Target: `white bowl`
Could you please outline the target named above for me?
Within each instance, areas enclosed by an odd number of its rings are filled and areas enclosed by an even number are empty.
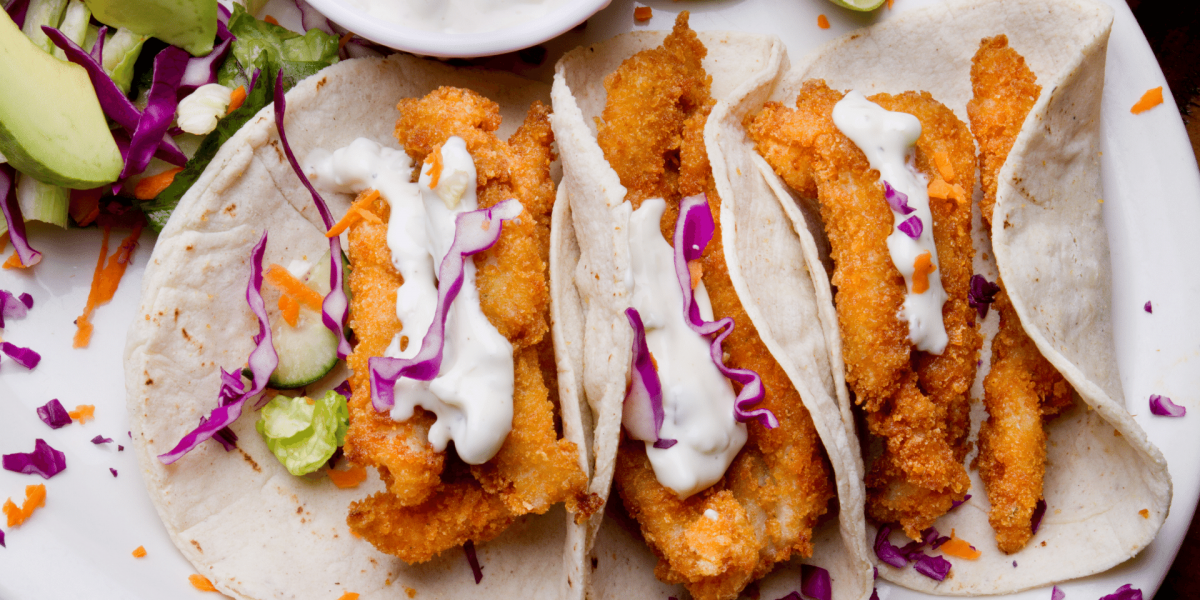
[[[391,48],[425,56],[448,58],[463,58],[489,56],[519,50],[538,44],[570,30],[608,5],[611,0],[571,0],[541,17],[499,30],[479,33],[444,33],[412,28],[389,22],[340,0],[307,0],[310,4],[332,21],[362,37]],[[404,0],[374,0],[382,2],[395,2]]]

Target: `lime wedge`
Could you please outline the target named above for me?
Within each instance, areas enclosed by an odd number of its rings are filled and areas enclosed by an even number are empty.
[[[885,3],[886,0],[830,0],[833,4],[857,11],[870,11],[876,9]]]

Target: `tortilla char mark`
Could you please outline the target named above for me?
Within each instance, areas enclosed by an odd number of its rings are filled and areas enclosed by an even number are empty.
[[[774,412],[781,425],[769,431],[756,422],[749,423],[749,439],[720,482],[682,501],[657,480],[641,442],[625,441],[619,447],[614,478],[628,512],[635,517],[648,544],[660,559],[655,574],[662,581],[684,584],[696,599],[734,599],[746,586],[795,553],[812,556],[811,530],[834,496],[831,468],[810,416],[794,386],[762,342],[733,289],[718,232],[702,256],[702,276],[716,318],[733,317],[736,326],[724,343],[728,366],[755,370],[763,379],[766,397],[760,405]],[[706,192],[718,229],[720,200],[714,185],[702,134],[714,101],[711,97],[711,79],[700,64],[707,51],[687,25],[689,13],[683,12],[661,46],[636,53],[605,79],[607,98],[596,140],[627,191],[626,197],[635,209],[647,198],[663,198],[668,203],[660,226],[665,239],[672,240],[680,198]],[[704,516],[710,510],[718,515],[717,520]]]
[[[865,413],[869,431],[886,442],[867,475],[869,516],[881,522],[899,522],[914,540],[968,490],[971,485],[963,462],[969,449],[969,390],[974,378],[981,341],[967,295],[972,268],[970,191],[931,199],[933,236],[940,261],[939,274],[948,297],[941,312],[950,341],[941,356],[914,350],[906,325],[899,317],[906,291],[904,280],[892,261],[886,242],[894,223],[877,170],[872,170],[864,153],[833,123],[832,110],[843,95],[818,80],[803,83],[793,110],[773,101],[748,118],[745,126],[758,151],[789,186],[803,196],[818,199],[835,266],[832,278],[849,384]],[[916,166],[930,181],[972,190],[974,183],[974,145],[966,125],[927,93],[909,92],[895,96],[882,94],[868,98],[885,109],[912,114],[921,122],[922,132],[916,144]]]
[[[1000,280],[1000,290],[993,305],[1000,314],[999,329],[992,343],[991,369],[984,381],[984,402],[989,416],[978,432],[980,452],[975,461],[992,507],[988,519],[995,532],[999,550],[1010,554],[1023,548],[1032,536],[1032,517],[1038,501],[1043,498],[1047,435],[1044,424],[1073,405],[1072,387],[1041,354],[1025,332]],[[990,224],[998,186],[997,176],[1041,91],[1034,74],[1026,65],[1022,56],[1008,46],[1007,37],[1002,35],[982,40],[972,63],[971,77],[974,97],[966,105],[972,130],[980,148],[979,163],[984,197],[980,204],[985,223]]]
[[[549,327],[549,297],[545,258],[549,252],[549,221],[555,195],[549,167],[554,160],[548,108],[535,102],[524,123],[506,143],[494,135],[500,124],[499,106],[470,90],[443,87],[420,99],[401,100],[395,136],[418,165],[453,135],[464,139],[476,165],[479,205],[482,209],[514,197],[525,207],[519,218],[506,223],[498,243],[474,257],[482,312],[514,348],[514,426],[496,456],[484,465],[466,466],[452,453],[436,453],[428,443],[428,429],[435,417],[419,407],[407,422],[395,423],[387,413],[377,413],[371,405],[367,360],[382,353],[401,326],[395,311],[396,290],[404,281],[392,265],[386,239],[389,206],[382,197],[370,208],[385,224],[360,223],[350,229],[351,289],[351,322],[360,342],[348,360],[354,375],[346,453],[353,463],[376,466],[388,489],[351,505],[348,520],[351,529],[381,550],[411,563],[425,562],[442,551],[467,542],[492,540],[522,514],[543,513],[559,501],[583,519],[596,505],[586,493],[586,476],[578,466],[576,445],[560,438],[556,430],[557,383]]]

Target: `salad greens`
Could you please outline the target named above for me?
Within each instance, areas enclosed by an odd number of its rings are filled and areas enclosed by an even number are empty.
[[[304,397],[275,396],[261,411],[255,428],[261,434],[272,452],[291,474],[299,476],[316,471],[331,458],[339,446],[343,445],[348,428],[348,409],[346,397],[333,391],[328,391],[323,398],[315,400]]]

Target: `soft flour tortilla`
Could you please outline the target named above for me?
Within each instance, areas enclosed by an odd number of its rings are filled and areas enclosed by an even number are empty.
[[[1099,166],[1100,107],[1107,41],[1113,15],[1107,6],[1088,0],[988,0],[954,3],[907,12],[878,26],[859,30],[830,43],[797,64],[783,76],[768,98],[793,107],[801,82],[818,77],[836,89],[857,89],[866,94],[927,90],[967,122],[966,104],[971,97],[970,66],[982,38],[1004,33],[1037,76],[1043,91],[1002,169],[993,225],[994,264],[983,259],[990,244],[976,217],[976,273],[1000,273],[1025,329],[1044,355],[1068,379],[1084,402],[1050,424],[1044,496],[1049,507],[1038,531],[1023,550],[1010,556],[998,551],[987,519],[988,499],[975,471],[970,501],[937,521],[936,526],[943,534],[953,530],[984,553],[975,562],[952,558],[951,576],[940,583],[912,570],[879,565],[880,576],[910,588],[937,594],[971,595],[1007,593],[1093,574],[1127,560],[1151,542],[1168,514],[1172,487],[1164,458],[1126,411],[1115,358],[1110,303],[1112,288],[1107,240],[1101,213]],[[802,216],[797,207],[812,200],[793,198],[747,140],[738,117],[722,122],[724,134],[755,164],[793,218]],[[763,99],[746,97],[732,111],[735,115],[760,109]],[[976,403],[974,421],[987,417]],[[758,192],[758,188],[734,186],[733,191]],[[988,369],[986,350],[980,380]]]
[[[245,300],[251,249],[267,227],[270,235],[264,263],[288,264],[292,259],[316,260],[329,249],[322,224],[309,194],[285,160],[269,105],[222,147],[213,162],[181,202],[159,238],[145,275],[141,307],[128,336],[125,362],[129,412],[135,448],[152,501],[177,548],[222,592],[239,599],[292,598],[335,598],[350,590],[364,599],[402,597],[410,587],[422,598],[459,598],[469,592],[497,598],[560,598],[581,597],[582,534],[568,538],[569,518],[560,506],[541,516],[524,516],[499,538],[476,547],[485,577],[477,586],[462,552],[454,548],[425,565],[410,566],[351,535],[345,521],[350,503],[384,488],[372,469],[370,479],[355,489],[337,489],[327,477],[294,477],[274,458],[253,426],[258,414],[249,408],[232,427],[239,437],[238,450],[226,453],[217,443],[205,443],[169,467],[157,460],[216,405],[220,366],[233,371],[245,363],[258,325]],[[288,140],[299,159],[318,147],[333,151],[362,136],[397,149],[393,133],[398,99],[422,96],[441,85],[468,87],[499,103],[504,121],[499,135],[506,137],[522,122],[532,100],[549,101],[548,87],[507,74],[456,68],[397,54],[389,58],[344,61],[303,81],[287,94]],[[572,377],[563,376],[562,419],[566,437],[579,446],[581,466],[587,464],[579,396],[569,388]],[[349,196],[324,194],[336,218],[346,210]],[[329,388],[346,377],[343,366],[321,383]],[[569,371],[569,360],[560,355],[559,369]]]
[[[872,574],[865,541],[863,472],[843,381],[840,346],[827,275],[816,257],[816,246],[806,228],[795,228],[767,189],[754,198],[731,193],[729,171],[750,175],[754,172],[740,162],[745,155],[726,156],[711,124],[727,117],[723,101],[750,97],[762,102],[785,62],[783,47],[777,39],[738,33],[698,32],[709,53],[702,64],[712,77],[712,96],[719,101],[710,116],[705,139],[722,203],[721,216],[723,240],[730,276],[751,320],[804,399],[834,468],[840,510],[814,532],[815,557],[805,561],[830,570],[835,598],[865,598],[870,595]],[[597,144],[594,118],[600,116],[607,98],[602,79],[635,52],[660,45],[666,32],[637,32],[567,54],[556,66],[553,125],[565,168],[560,192],[569,199],[555,210],[570,211],[573,230],[556,221],[557,232],[564,235],[551,266],[558,332],[583,352],[575,359],[583,368],[582,386],[595,416],[594,442],[595,467],[591,491],[607,497],[611,486],[631,351],[632,332],[622,311],[630,304],[630,292],[619,275],[629,267],[625,190]],[[679,596],[683,587],[664,584],[653,577],[657,559],[630,523],[618,524],[599,513],[589,524],[591,595],[598,598],[639,598]],[[781,564],[758,586],[764,597],[778,597],[798,588],[800,560]]]

